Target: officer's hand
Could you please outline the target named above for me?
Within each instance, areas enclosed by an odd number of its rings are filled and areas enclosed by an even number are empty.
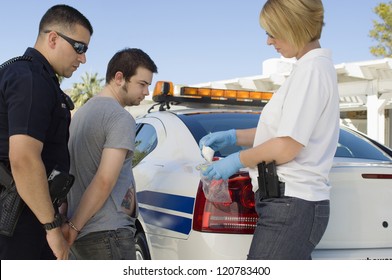
[[[64,260],[68,259],[69,249],[69,245],[65,239],[62,232],[60,228],[55,228],[47,231],[47,235],[46,236],[48,243],[54,254],[58,260]]]
[[[69,225],[66,223],[64,223],[60,228],[64,237],[70,246],[71,245],[73,244],[70,244],[69,240],[69,236],[70,230]]]
[[[236,133],[235,129],[230,129],[232,130],[222,131],[216,132],[208,134],[202,138],[199,142],[199,146],[202,151],[203,146],[207,146],[211,148],[215,151],[218,151],[223,148],[228,146],[232,146],[236,144]]]
[[[214,161],[212,164],[207,167],[205,171],[202,172],[203,176],[205,176],[210,180],[216,180],[223,179],[225,180],[235,173],[240,169],[244,167],[240,160],[239,153],[239,152],[227,156],[226,158],[225,158],[218,161]]]

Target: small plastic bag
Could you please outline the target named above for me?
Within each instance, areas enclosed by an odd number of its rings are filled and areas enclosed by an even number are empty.
[[[202,174],[204,170],[208,167],[208,164],[203,164],[198,166],[198,167],[200,171],[200,175],[203,186],[203,191],[205,195],[206,199],[212,202],[227,203],[231,203],[232,201],[229,190],[228,189],[228,180],[222,180],[224,179],[216,180],[210,180]]]
[[[211,148],[207,146],[203,145],[202,150],[202,155],[206,161],[210,163],[211,162],[212,162],[215,151]]]

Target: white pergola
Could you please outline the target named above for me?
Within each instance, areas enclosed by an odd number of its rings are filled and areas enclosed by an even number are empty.
[[[340,98],[340,106],[341,112],[354,111],[367,111],[367,129],[366,133],[372,138],[391,146],[391,131],[390,127],[391,123],[386,115],[386,110],[392,109],[392,59],[386,57],[385,59],[339,64],[335,66],[337,73]],[[275,91],[280,87],[292,70],[294,61],[289,59],[279,58],[281,59],[270,59],[263,62],[263,70],[262,75],[210,82],[203,83],[191,86],[216,88],[239,89],[246,89],[264,91]]]

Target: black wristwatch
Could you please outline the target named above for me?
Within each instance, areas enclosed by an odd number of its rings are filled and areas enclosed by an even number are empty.
[[[63,216],[57,213],[56,215],[55,213],[54,221],[50,223],[47,223],[43,224],[44,229],[47,230],[51,230],[55,228],[60,227],[63,223],[64,221]]]

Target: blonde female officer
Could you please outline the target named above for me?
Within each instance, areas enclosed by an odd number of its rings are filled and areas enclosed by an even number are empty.
[[[263,110],[257,128],[245,130],[230,130],[210,134],[200,139],[200,145],[210,146],[216,151],[227,145],[237,145],[253,147],[229,156],[211,165],[203,174],[213,179],[228,178],[242,167],[249,167],[253,186],[255,191],[256,207],[259,217],[247,259],[311,259],[311,253],[322,238],[328,224],[330,189],[328,176],[336,149],[339,130],[339,100],[336,74],[330,51],[321,47],[319,41],[323,25],[324,11],[321,0],[267,0],[260,13],[260,24],[267,34],[267,44],[275,47],[276,51],[286,58],[298,59],[291,74]],[[281,188],[281,197],[261,196],[257,180],[258,174],[256,167],[262,161],[267,162],[277,162],[277,173]]]

